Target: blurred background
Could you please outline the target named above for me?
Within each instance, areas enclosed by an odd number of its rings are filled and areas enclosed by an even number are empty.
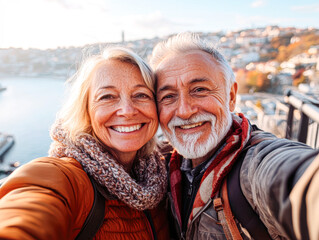
[[[89,0],[0,0],[0,177],[8,174],[18,166],[38,157],[46,156],[50,144],[49,129],[66,95],[65,81],[76,71],[84,55],[95,53],[110,43],[120,44],[130,48],[148,61],[155,44],[173,34],[186,31],[196,32],[213,44],[223,53],[233,69],[239,85],[239,95],[236,111],[244,113],[254,123],[265,130],[273,132],[278,136],[290,138],[305,142],[314,147],[318,147],[319,101],[319,2],[314,0],[297,1],[254,0],[228,1],[196,0],[157,1],[135,0]]]

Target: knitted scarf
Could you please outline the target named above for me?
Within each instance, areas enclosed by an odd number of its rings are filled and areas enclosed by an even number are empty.
[[[222,149],[205,172],[201,180],[200,186],[196,195],[188,222],[188,226],[198,212],[205,206],[209,199],[213,198],[220,188],[222,182],[231,169],[237,158],[248,141],[250,137],[251,127],[248,121],[243,114],[239,114],[239,117],[233,114],[233,121],[232,126],[226,136],[226,143]],[[182,223],[181,218],[181,214],[182,182],[182,176],[180,168],[182,160],[182,156],[178,154],[176,150],[172,154],[170,162],[170,170],[169,170],[171,190],[175,211],[180,224]]]
[[[167,184],[165,162],[159,153],[155,150],[148,156],[135,159],[132,169],[135,180],[130,176],[111,154],[108,153],[92,136],[87,134],[77,137],[76,141],[71,140],[67,131],[62,129],[59,124],[55,124],[51,130],[51,138],[54,140],[50,147],[49,155],[55,157],[71,157],[77,160],[82,166],[84,170],[88,175],[93,177],[96,182],[100,184],[99,189],[104,189],[107,194],[117,198],[131,207],[137,210],[154,209],[163,198],[166,192]]]

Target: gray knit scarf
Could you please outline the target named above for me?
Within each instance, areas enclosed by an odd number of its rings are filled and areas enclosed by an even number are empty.
[[[71,140],[67,131],[63,130],[59,125],[54,125],[51,130],[51,138],[54,140],[50,147],[49,156],[58,157],[71,157],[77,160],[82,166],[84,170],[88,175],[93,177],[95,181],[101,185],[100,188],[106,188],[107,192],[114,196],[131,207],[138,210],[142,210],[155,208],[165,195],[167,186],[167,175],[164,160],[158,152],[154,150],[151,154],[145,157],[140,157],[135,160],[132,168],[133,174],[136,178],[135,180],[130,176],[111,154],[104,150],[102,146],[92,136],[87,134],[77,137],[76,141]]]

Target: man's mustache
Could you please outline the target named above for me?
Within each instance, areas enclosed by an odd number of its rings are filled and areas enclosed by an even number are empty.
[[[179,126],[195,124],[201,122],[211,122],[212,124],[212,126],[214,126],[216,121],[216,116],[210,113],[197,113],[197,114],[188,119],[183,119],[179,117],[175,116],[172,118],[168,124],[168,128],[172,131],[174,131],[175,127],[179,127]]]

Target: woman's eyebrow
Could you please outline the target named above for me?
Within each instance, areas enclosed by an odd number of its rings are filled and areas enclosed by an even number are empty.
[[[133,87],[135,88],[144,88],[149,89],[146,85],[140,84],[138,84]]]
[[[105,89],[115,89],[115,86],[111,85],[105,85],[107,86],[102,86],[98,88],[98,90]]]

